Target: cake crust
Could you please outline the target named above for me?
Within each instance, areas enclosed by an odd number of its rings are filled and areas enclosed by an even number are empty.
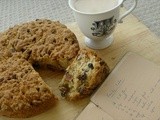
[[[21,52],[24,56],[27,61],[28,61],[32,64],[48,67],[55,69],[60,69],[65,70],[72,61],[73,59],[77,54],[79,50],[79,45],[76,37],[72,31],[70,30],[64,25],[57,21],[53,21],[45,19],[38,19],[35,21],[33,21],[19,25],[17,25],[4,32],[0,34],[0,48],[2,49],[6,49],[6,48],[12,53],[17,52]]]
[[[22,58],[21,54],[16,53],[12,56],[6,56],[1,55],[0,60],[0,115],[4,115],[10,117],[28,117],[33,116],[39,113],[43,112],[51,107],[55,104],[57,99],[52,92],[50,87],[43,81],[39,75],[34,69],[29,62]]]

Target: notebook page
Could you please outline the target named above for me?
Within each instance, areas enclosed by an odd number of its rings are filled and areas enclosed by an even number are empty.
[[[91,99],[91,101],[100,107],[107,113],[116,120],[160,120],[160,68],[153,63],[133,53],[128,53],[115,68],[102,85],[93,96]]]
[[[94,104],[91,102],[86,106],[86,107],[76,119],[77,120],[113,120],[113,118],[111,117],[106,113]]]

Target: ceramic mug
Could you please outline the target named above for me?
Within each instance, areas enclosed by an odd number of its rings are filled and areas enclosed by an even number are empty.
[[[116,0],[117,2],[117,3],[114,7],[104,11],[100,12],[93,12],[91,13],[82,11],[75,8],[75,3],[76,5],[77,0],[69,0],[69,4],[70,8],[74,11],[74,15],[80,29],[85,36],[85,44],[89,47],[93,49],[103,49],[107,47],[111,44],[113,40],[113,36],[112,34],[116,27],[117,23],[122,23],[122,19],[132,12],[135,8],[137,4],[137,0],[133,0],[134,2],[131,8],[122,15],[120,15],[120,8],[123,4],[125,0]],[[101,7],[100,5],[99,7]],[[95,3],[96,5],[96,2]]]

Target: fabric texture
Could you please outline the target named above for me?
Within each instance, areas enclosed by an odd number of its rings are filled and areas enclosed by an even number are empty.
[[[53,20],[58,20],[63,23],[73,22],[75,21],[74,16],[72,11],[69,7],[68,4],[68,0],[0,0],[0,31],[2,31],[10,27],[20,23],[25,22],[39,18],[47,18]],[[160,36],[160,0],[139,0],[138,3],[137,7],[134,11],[133,14],[152,31],[158,36]],[[126,8],[129,8],[132,4],[133,0],[126,0],[125,4],[124,4]]]

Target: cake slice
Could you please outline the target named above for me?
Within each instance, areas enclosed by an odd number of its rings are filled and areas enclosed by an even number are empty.
[[[66,72],[61,82],[60,83],[59,88],[61,92],[61,95],[69,100],[75,100],[89,95],[103,82],[108,75],[109,73],[109,68],[105,62],[99,57],[98,58],[97,54],[92,51],[89,51],[85,49],[81,49],[78,54],[74,60],[71,64],[66,70]]]

